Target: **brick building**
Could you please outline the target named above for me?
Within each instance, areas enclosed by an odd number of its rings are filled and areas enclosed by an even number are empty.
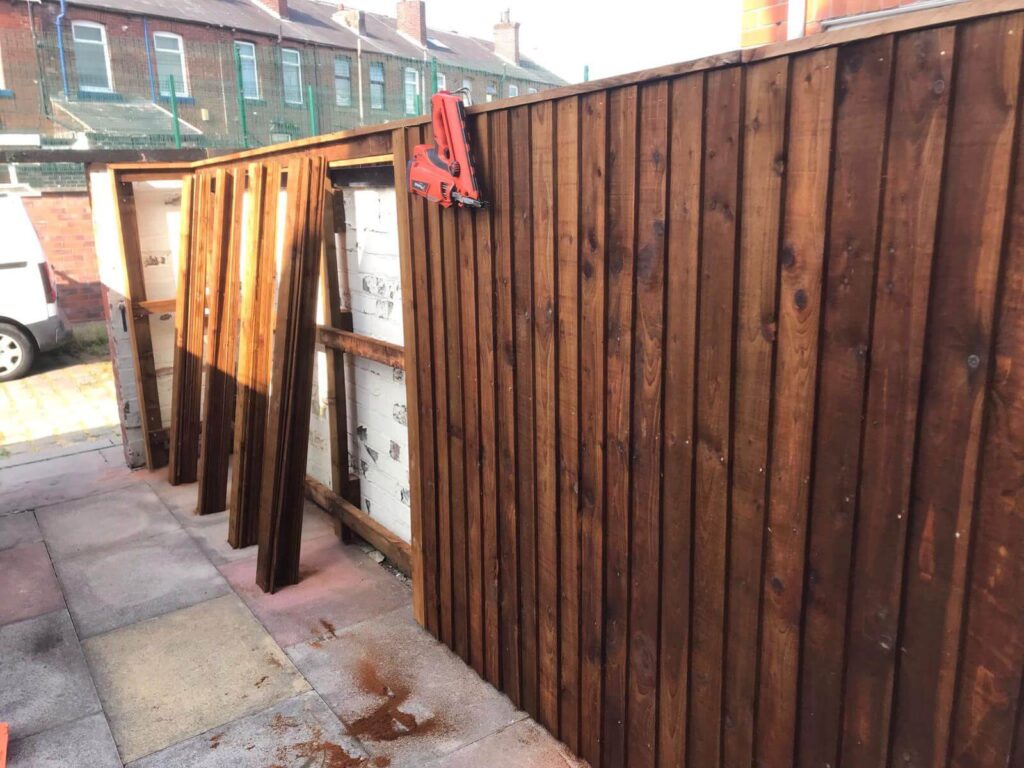
[[[485,40],[429,29],[423,0],[399,0],[395,19],[320,0],[192,0],[183,4],[151,0],[16,0],[0,5],[0,144],[49,143],[112,147],[171,146],[175,139],[172,109],[176,106],[181,144],[210,147],[253,146],[425,113],[435,80],[441,88],[467,88],[474,102],[512,96],[561,84],[561,79],[519,53],[519,25],[505,16],[495,26],[493,39]],[[174,81],[176,104],[172,105],[170,82]]]
[[[833,28],[922,8],[949,4],[964,0],[743,0],[742,33],[741,41],[744,47],[761,45],[816,33],[828,28]]]

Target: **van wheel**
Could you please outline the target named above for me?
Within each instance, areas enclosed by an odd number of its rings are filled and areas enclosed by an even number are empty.
[[[35,355],[35,346],[32,340],[20,329],[10,324],[0,323],[0,382],[16,379],[26,375],[32,366]]]

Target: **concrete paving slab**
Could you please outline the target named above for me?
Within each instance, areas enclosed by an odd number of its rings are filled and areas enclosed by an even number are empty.
[[[143,539],[122,541],[106,547],[89,549],[72,556],[55,559],[56,570],[69,608],[82,638],[89,637],[227,594],[231,588],[184,530],[177,528],[168,533]]]
[[[130,762],[309,690],[309,684],[298,674],[291,662],[235,595],[228,595],[86,640],[83,645],[122,760]]]
[[[106,720],[101,712],[14,742],[10,746],[8,761],[9,768],[123,768]]]
[[[232,548],[227,541],[229,521],[228,511],[198,517],[190,514],[188,521],[183,521],[184,527],[193,537],[210,560],[219,565],[255,557],[257,553],[256,546],[237,549]],[[336,536],[332,519],[313,504],[307,503],[304,509],[302,537],[303,542],[324,536]]]
[[[123,488],[82,499],[38,509],[36,515],[45,540],[48,544],[55,560],[95,548],[119,545],[131,541],[179,530],[180,526],[154,492],[144,484],[140,483],[128,488]]]
[[[69,474],[103,470],[109,466],[97,449],[86,451],[76,451],[53,457],[46,456],[36,457],[30,454],[21,462],[8,464],[0,470],[0,490],[9,490],[30,481],[59,477]]]
[[[517,710],[506,697],[482,680],[455,655],[415,624],[409,608],[405,608],[354,626],[332,638],[295,645],[286,650],[299,669],[374,758],[386,760],[390,768],[419,768],[528,716]]]
[[[56,611],[65,607],[64,600],[54,572],[45,544],[41,542],[34,542],[0,551],[0,626]]]
[[[258,768],[270,765],[286,768],[299,768],[303,766],[330,768],[369,766],[369,757],[358,742],[347,734],[343,725],[316,693],[311,691],[277,704],[270,708],[211,730],[130,764],[130,768]]]
[[[488,736],[422,768],[501,768],[521,768],[526,765],[532,768],[586,768],[588,764],[572,755],[568,748],[556,740],[542,727],[531,719],[524,719],[492,735]]]
[[[193,521],[202,520],[202,518],[194,514],[198,498],[198,483],[190,483],[173,486],[168,482],[166,467],[152,472],[145,470],[140,470],[144,481],[183,524]]]
[[[18,740],[79,719],[100,711],[100,704],[70,617],[66,610],[59,610],[45,615],[0,627],[0,718],[10,724],[10,739]]]
[[[36,463],[5,469],[0,475],[0,513],[32,509],[83,498],[138,482],[126,467],[117,468],[108,466],[97,452],[89,452],[40,463],[46,465],[56,465],[56,467],[46,467],[46,476],[17,480],[15,476],[40,466]],[[90,467],[91,460],[85,457],[95,457],[96,465]]]
[[[33,511],[25,511],[0,515],[0,550],[24,544],[43,540]]]
[[[390,573],[372,561],[357,547],[343,545],[333,534],[304,542],[300,560],[300,582],[274,594],[265,594],[255,583],[256,562],[250,559],[219,567],[221,571],[280,645],[287,647],[296,643],[334,634],[344,628],[410,603],[411,591]]]

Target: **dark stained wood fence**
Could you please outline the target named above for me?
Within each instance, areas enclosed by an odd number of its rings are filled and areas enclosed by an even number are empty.
[[[744,64],[632,79],[470,115],[470,131],[490,207],[487,211],[443,210],[414,197],[400,204],[407,310],[413,315],[405,351],[415,393],[416,557],[421,558],[422,617],[426,627],[594,766],[1022,766],[1021,674],[1024,650],[1024,175],[1019,103],[1024,15],[1009,13],[919,29],[906,29]],[[413,146],[430,137],[428,126],[400,127],[393,142],[399,187]]]

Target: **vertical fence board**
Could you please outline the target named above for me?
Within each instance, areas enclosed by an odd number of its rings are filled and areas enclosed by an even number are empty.
[[[806,604],[803,631],[798,756],[801,765],[835,764],[838,758],[848,590],[859,467],[877,242],[892,58],[892,38],[879,38],[842,49],[838,58],[835,138],[823,318],[808,552]]]
[[[580,226],[581,234],[580,272],[580,403],[581,443],[580,452],[581,582],[588,587],[582,590],[581,613],[580,752],[593,768],[601,768],[603,624],[604,540],[604,460],[605,324],[607,164],[608,128],[608,97],[601,92],[581,98]]]
[[[943,766],[947,761],[949,726],[961,640],[963,600],[968,581],[967,560],[972,534],[980,444],[986,404],[995,297],[1003,237],[1021,65],[1021,49],[1024,15],[1014,15],[968,23],[960,30],[951,121],[944,178],[941,222],[937,236],[932,298],[925,343],[926,364],[921,391],[920,441],[914,473],[910,518],[906,580],[893,726],[893,753],[922,766]]]
[[[800,625],[804,582],[804,562],[818,350],[822,277],[832,130],[836,51],[828,49],[793,59],[791,73],[788,152],[779,301],[779,333],[774,388],[772,447],[763,606],[760,686],[757,731],[759,760],[771,765],[793,763],[797,716],[797,684]]]
[[[752,66],[746,74],[741,201],[740,256],[736,281],[737,303],[733,401],[733,432],[727,624],[723,700],[722,756],[725,766],[749,765],[753,761],[754,715],[757,690],[757,658],[765,516],[772,373],[777,323],[776,301],[781,200],[785,171],[784,152],[788,59],[781,59]]]
[[[743,104],[743,69],[730,68],[708,74],[705,104],[704,166],[698,350],[696,393],[695,494],[693,582],[690,689],[691,697],[689,744],[690,761],[700,766],[720,763],[721,708],[725,634],[731,428],[732,339],[735,310],[735,281],[738,237],[737,224],[740,213],[739,181]]]
[[[607,241],[607,278],[605,424],[605,499],[604,696],[602,765],[619,766],[626,764],[626,706],[628,663],[630,496],[631,479],[629,469],[632,387],[632,347],[636,233],[635,228],[636,203],[638,120],[638,90],[635,85],[611,92],[609,99]]]
[[[661,557],[662,563],[660,584],[661,618],[658,659],[659,673],[658,714],[658,765],[668,768],[685,764],[687,744],[691,587],[695,397],[702,185],[703,130],[705,79],[703,74],[695,74],[670,82],[670,121],[667,216],[666,295],[664,345],[664,395],[663,452]]]
[[[915,448],[918,396],[940,178],[942,172],[955,35],[953,27],[912,33],[897,40],[890,125],[873,316],[871,351],[850,598],[844,689],[841,765],[885,766],[895,659],[911,466]]]

